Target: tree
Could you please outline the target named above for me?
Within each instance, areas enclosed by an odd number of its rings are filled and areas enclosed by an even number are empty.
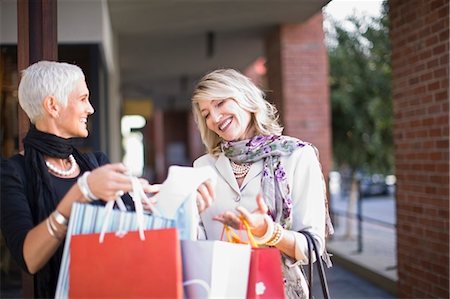
[[[388,31],[388,4],[384,1],[381,15],[377,18],[358,18],[354,16],[347,19],[355,30],[348,29],[338,22],[334,22],[335,40],[329,46],[331,100],[332,108],[333,154],[336,168],[348,167],[353,173],[358,170],[370,172],[392,173],[394,163],[393,159],[392,116],[391,86],[390,45]]]
[[[335,37],[329,44],[330,80],[332,115],[333,151],[334,162],[337,169],[347,169],[350,173],[351,183],[348,210],[350,215],[355,213],[359,191],[356,173],[360,171],[370,173],[392,173],[394,163],[392,129],[391,71],[390,60],[390,44],[388,30],[388,4],[386,0],[382,6],[381,16],[377,18],[360,18],[353,16],[347,19],[353,29],[348,29],[341,23],[333,22]],[[347,238],[352,238],[352,220],[348,218],[346,233]]]

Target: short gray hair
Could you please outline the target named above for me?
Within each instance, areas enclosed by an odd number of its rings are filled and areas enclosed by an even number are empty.
[[[68,96],[75,88],[77,83],[80,79],[85,80],[84,72],[77,66],[72,64],[49,61],[41,61],[31,65],[22,71],[22,75],[18,90],[19,102],[22,108],[28,116],[33,124],[44,114],[43,101],[47,96],[54,96],[63,107],[67,107]]]
[[[192,98],[192,105],[194,117],[199,129],[202,140],[206,147],[208,153],[216,155],[220,152],[220,146],[221,138],[207,127],[205,118],[201,114],[198,102],[202,100],[216,100],[229,98],[233,98],[241,108],[251,113],[251,125],[255,128],[256,134],[265,135],[280,135],[283,129],[278,121],[278,112],[274,105],[265,100],[265,93],[259,88],[248,78],[236,70],[230,69],[218,69],[204,76],[198,83],[194,91]]]

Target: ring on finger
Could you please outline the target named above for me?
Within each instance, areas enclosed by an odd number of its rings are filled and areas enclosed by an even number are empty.
[[[124,191],[122,190],[120,190],[116,192],[115,195],[116,197],[120,197],[124,195]]]

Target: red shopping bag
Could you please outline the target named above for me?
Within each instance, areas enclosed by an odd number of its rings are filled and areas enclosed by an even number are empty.
[[[247,299],[278,298],[284,298],[284,287],[281,263],[281,256],[279,250],[275,248],[263,247],[259,248],[252,248],[251,255],[250,268],[248,280],[247,295]]]
[[[248,241],[243,241],[240,235],[236,234],[229,226],[224,225],[224,232],[229,242],[236,243],[247,243],[252,246],[247,291],[247,299],[269,299],[285,298],[284,287],[284,282],[281,263],[281,254],[277,248],[269,247],[259,247],[252,235],[248,224],[246,220],[242,219],[245,229]]]
[[[172,229],[145,230],[145,240],[141,240],[138,232],[128,232],[124,237],[119,237],[114,233],[106,233],[103,243],[99,243],[99,234],[73,235],[70,246],[70,255],[69,278],[70,282],[69,293],[69,298],[182,298],[182,268],[180,247],[177,230]]]

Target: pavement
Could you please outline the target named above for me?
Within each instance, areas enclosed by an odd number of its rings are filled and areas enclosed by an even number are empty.
[[[365,278],[359,275],[338,263],[334,260],[334,266],[326,270],[328,284],[330,296],[333,299],[387,299],[396,298],[394,295]],[[314,282],[313,293],[314,299],[323,299],[321,288],[317,276]]]
[[[363,221],[361,226],[362,235],[361,242],[358,242],[358,224],[356,219],[350,220],[343,215],[347,211],[348,199],[339,199],[332,203],[331,209],[335,212],[333,218],[335,233],[332,238],[327,241],[327,249],[332,255],[334,267],[327,269],[328,280],[331,298],[395,298],[396,290],[396,283],[398,279],[396,263],[396,242],[395,219],[395,200],[393,196],[381,196],[362,199],[362,209]]]

